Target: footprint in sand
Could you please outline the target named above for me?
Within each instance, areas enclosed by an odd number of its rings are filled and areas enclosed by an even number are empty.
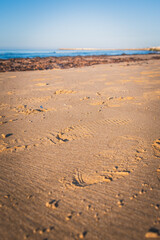
[[[65,94],[69,94],[76,93],[76,91],[63,89],[61,90],[57,90],[53,93],[56,95]]]
[[[23,145],[11,146],[11,144],[3,143],[5,142],[1,143],[0,141],[0,152],[5,152],[3,151],[12,152],[17,152],[22,151],[26,149],[28,149],[32,146],[27,145]]]
[[[30,114],[44,112],[52,110],[50,109],[46,109],[42,108],[44,109],[39,108],[35,109],[31,108],[28,108],[27,105],[21,105],[13,109],[15,111],[19,113],[29,115]]]
[[[160,138],[158,139],[156,139],[153,143],[152,145],[154,150],[154,154],[156,157],[160,157]]]
[[[0,137],[0,152],[18,152],[31,149],[32,147],[36,147],[40,144],[37,144],[41,141],[37,141],[40,139],[35,139],[29,138],[28,140],[26,139],[20,138],[22,139],[17,139],[9,136],[11,136],[14,134],[11,135],[10,133],[8,134],[2,134],[5,136]]]
[[[109,183],[116,180],[127,177],[134,171],[137,166],[137,157],[140,157],[145,160],[147,151],[143,148],[145,143],[140,139],[136,137],[127,136],[123,136],[112,140],[108,143],[106,150],[100,152],[96,155],[99,159],[104,159],[108,162],[108,166],[106,166],[106,162],[104,165],[99,165],[94,171],[90,171],[90,165],[87,173],[86,165],[84,172],[82,169],[78,169],[72,174],[67,174],[69,175],[64,177],[59,181],[67,188],[82,188],[90,186],[96,184],[105,183]],[[143,189],[139,194],[144,193]]]
[[[99,183],[105,182],[109,182],[113,180],[109,177],[104,175],[99,175],[95,173],[93,174],[88,174],[82,173],[79,171],[77,171],[73,176],[71,184],[77,187],[84,187]]]
[[[64,184],[67,187],[71,188],[78,187],[78,188],[81,187],[81,188],[89,186],[96,184],[103,183],[108,183],[112,181],[121,178],[119,177],[124,177],[130,174],[130,171],[125,170],[123,171],[102,171],[91,173],[85,173],[77,169],[70,180],[65,178],[61,179],[60,182]]]
[[[123,119],[102,119],[104,120],[92,121],[91,122],[84,124],[86,125],[77,125],[68,127],[60,131],[54,132],[49,134],[49,135],[47,138],[50,142],[55,144],[60,143],[66,143],[66,142],[78,139],[89,137],[93,137],[95,132],[97,132],[97,128],[101,125],[108,125],[108,124],[120,126],[120,125],[124,125],[129,123],[129,120]]]
[[[98,105],[101,105],[109,107],[119,107],[120,105],[116,103],[124,103],[126,101],[134,100],[135,98],[131,96],[126,96],[128,97],[108,97],[107,100],[94,102],[89,104],[94,106]]]

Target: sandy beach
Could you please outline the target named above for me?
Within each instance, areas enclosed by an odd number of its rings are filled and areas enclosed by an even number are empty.
[[[20,240],[24,239],[47,240],[76,240],[80,239],[91,240],[138,240],[160,238],[160,61],[157,55],[148,55],[146,56],[135,56],[138,60],[109,62],[98,65],[94,62],[91,66],[81,65],[69,65],[64,69],[28,71],[18,71],[9,64],[5,69],[3,60],[1,67],[0,80],[0,219],[0,240]],[[129,56],[120,56],[116,58],[129,58]],[[60,62],[56,67],[61,68]],[[32,62],[28,66],[32,67]],[[27,70],[27,68],[18,70]]]

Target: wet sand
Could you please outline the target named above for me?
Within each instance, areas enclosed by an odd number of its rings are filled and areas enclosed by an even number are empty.
[[[86,239],[97,240],[101,239],[114,240],[138,240],[160,238],[160,117],[160,61],[155,59],[145,59],[142,61],[122,62],[114,64],[105,64],[65,69],[18,72],[8,72],[0,73],[0,164],[1,168],[0,175],[0,239],[9,240],[34,239],[38,240],[65,239]]]

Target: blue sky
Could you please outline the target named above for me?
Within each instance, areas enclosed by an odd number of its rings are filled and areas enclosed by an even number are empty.
[[[160,29],[159,25],[160,21],[160,0],[0,0],[0,49],[42,49],[67,48],[77,47],[96,48],[137,48],[155,46],[160,46]]]

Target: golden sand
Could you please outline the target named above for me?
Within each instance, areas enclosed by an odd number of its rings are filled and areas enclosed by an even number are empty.
[[[158,60],[151,60],[129,64],[122,63],[85,67],[81,68],[55,71],[56,70],[28,72],[0,73],[0,159],[1,163],[0,180],[0,235],[2,240],[43,239],[70,240],[74,239],[107,240],[138,240],[160,237],[160,217],[159,213],[160,205],[160,99],[160,65]]]

